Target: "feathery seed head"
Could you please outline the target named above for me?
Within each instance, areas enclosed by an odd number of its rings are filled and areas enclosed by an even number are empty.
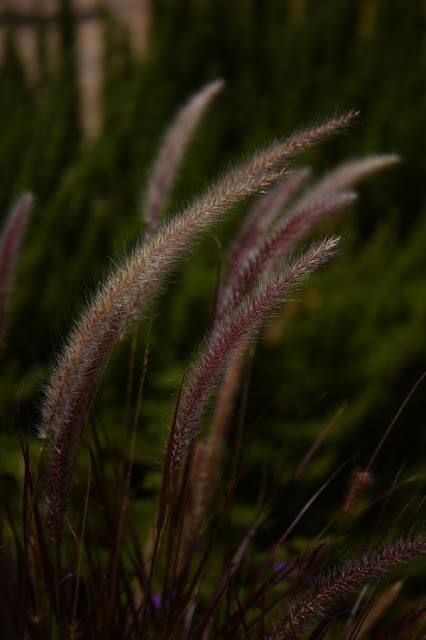
[[[212,328],[206,339],[204,349],[190,374],[180,406],[178,416],[179,429],[175,433],[174,450],[171,466],[171,473],[176,474],[183,460],[190,450],[197,434],[205,402],[209,394],[215,389],[235,354],[244,350],[258,332],[266,320],[275,310],[278,304],[310,273],[326,262],[336,253],[340,238],[336,236],[315,244],[304,254],[292,263],[282,272],[264,281],[260,281],[254,292],[242,297],[238,305],[227,314],[221,316]]]
[[[413,538],[402,538],[383,548],[364,553],[355,559],[329,573],[322,576],[309,588],[304,592],[299,590],[290,602],[287,613],[267,637],[267,640],[297,640],[307,628],[319,620],[329,615],[340,606],[345,597],[367,582],[374,580],[391,571],[401,564],[413,561],[426,553],[426,538],[423,534]]]
[[[47,519],[53,536],[59,544],[68,498],[77,449],[81,439],[86,416],[100,370],[113,343],[127,328],[135,323],[155,298],[165,278],[185,251],[193,247],[200,234],[221,218],[224,212],[254,193],[260,192],[280,179],[286,171],[291,157],[349,125],[355,114],[351,112],[295,134],[282,142],[277,142],[256,154],[248,161],[234,168],[184,211],[169,222],[150,232],[146,238],[114,272],[102,287],[73,330],[63,352],[53,368],[50,381],[45,391],[40,435],[45,438],[52,434],[53,442],[47,476]],[[186,421],[179,420],[177,432],[183,442],[196,428],[201,407],[209,387],[204,373],[199,375],[197,383],[196,402],[192,410],[186,405]],[[243,319],[233,327],[238,346],[245,335]],[[209,367],[217,375],[219,369],[212,351]],[[224,344],[219,350],[229,353],[236,347],[232,342]],[[180,449],[181,443],[176,443],[174,460],[181,459]],[[215,84],[207,93],[212,96],[220,87]],[[249,325],[256,330],[257,324],[250,319]]]
[[[144,200],[143,207],[145,218],[151,230],[158,226],[158,225],[176,176],[177,170],[189,142],[190,138],[205,110],[212,100],[224,86],[224,81],[219,79],[212,82],[192,97],[189,101],[179,112],[166,133],[161,147],[153,167],[152,173]]]

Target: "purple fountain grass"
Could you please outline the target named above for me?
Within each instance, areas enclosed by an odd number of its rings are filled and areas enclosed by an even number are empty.
[[[256,203],[243,226],[231,250],[225,275],[219,288],[217,299],[217,315],[226,315],[238,299],[250,289],[262,271],[270,273],[279,266],[279,262],[293,247],[302,234],[326,214],[336,211],[351,203],[356,197],[355,193],[336,191],[352,184],[357,180],[371,172],[392,164],[398,160],[398,156],[393,154],[374,156],[349,162],[330,172],[290,209],[284,221],[278,224],[268,236],[264,237],[265,232],[309,174],[309,169],[305,168],[290,175]],[[223,374],[222,389],[216,407],[214,418],[209,426],[207,442],[199,457],[196,476],[192,477],[191,483],[193,495],[191,512],[186,519],[184,539],[190,547],[201,530],[201,525],[209,500],[208,481],[220,459],[220,450],[230,409],[232,405],[243,360],[238,353],[228,364],[229,371]]]
[[[248,196],[265,188],[282,177],[286,170],[286,164],[293,154],[318,142],[334,132],[347,126],[355,114],[351,113],[294,135],[283,143],[275,143],[246,163],[237,167],[230,172],[183,213],[146,238],[144,243],[136,247],[130,257],[120,265],[101,288],[69,339],[64,353],[59,356],[57,364],[53,370],[50,383],[46,391],[43,413],[42,437],[47,437],[52,421],[61,422],[62,416],[58,416],[63,391],[66,384],[69,397],[70,381],[82,377],[74,372],[76,363],[89,360],[101,351],[105,354],[105,349],[101,349],[98,340],[106,341],[108,349],[117,333],[125,330],[126,326],[138,319],[145,303],[150,300],[167,273],[203,231],[220,218],[225,211]]]
[[[418,537],[398,540],[382,549],[378,549],[362,554],[354,560],[348,562],[341,567],[326,575],[321,577],[302,594],[296,594],[290,602],[287,613],[267,636],[264,640],[295,640],[301,637],[304,631],[318,621],[329,616],[336,611],[345,598],[367,582],[378,578],[394,569],[400,565],[414,560],[426,553],[426,538],[420,534]]]
[[[4,346],[4,320],[7,303],[18,254],[24,232],[27,224],[33,201],[33,196],[29,193],[24,193],[15,204],[12,209],[7,220],[0,238],[0,354]]]
[[[258,201],[249,214],[232,248],[227,261],[227,269],[221,284],[221,290],[227,290],[233,280],[239,271],[246,254],[258,240],[259,234],[263,234],[291,197],[296,191],[309,174],[309,168],[303,168],[291,174]]]
[[[190,139],[204,112],[212,100],[223,87],[225,83],[219,79],[210,83],[192,97],[189,101],[179,112],[166,133],[153,167],[151,176],[143,203],[143,211],[145,219],[151,229],[157,227],[165,207],[176,176],[177,170]]]
[[[294,288],[310,273],[329,260],[336,252],[339,241],[339,237],[332,237],[314,246],[293,263],[282,273],[277,274],[265,281],[261,281],[255,291],[250,295],[244,296],[230,313],[216,321],[206,340],[205,347],[200,358],[191,372],[180,405],[177,420],[171,465],[171,475],[176,474],[188,454],[197,435],[202,414],[207,397],[218,385],[234,355],[245,349],[248,343],[261,328],[266,319]]]
[[[195,245],[195,240],[231,207],[251,195],[265,189],[284,176],[291,157],[334,133],[347,127],[356,115],[352,112],[295,134],[283,142],[276,142],[257,154],[247,162],[233,169],[181,214],[148,235],[145,239],[115,271],[101,288],[71,333],[69,340],[52,371],[50,381],[45,390],[40,437],[47,438],[51,433],[53,437],[45,491],[47,526],[52,540],[56,546],[60,543],[70,490],[76,451],[81,439],[85,420],[100,369],[114,341],[139,319],[142,313],[153,300],[166,276],[184,253]]]
[[[402,158],[397,154],[378,154],[375,155],[354,159],[344,163],[329,172],[321,179],[317,181],[314,185],[302,198],[297,204],[301,207],[307,205],[311,202],[321,198],[332,192],[345,190],[352,186],[361,179],[370,174],[400,162]]]
[[[293,206],[291,210],[287,212],[285,221],[277,225],[267,238],[262,238],[268,226],[278,214],[307,175],[307,170],[303,169],[290,176],[267,195],[261,199],[246,224],[229,257],[227,270],[218,294],[219,313],[225,313],[236,297],[241,294],[267,261],[272,269],[278,265],[271,259],[273,251],[278,254],[277,260],[290,251],[302,234],[306,232],[320,219],[325,215],[343,207],[356,197],[354,193],[344,191],[366,175],[392,165],[401,160],[397,154],[383,154],[352,160],[337,167],[315,183]],[[343,199],[339,205],[339,198]]]
[[[247,254],[238,272],[234,277],[234,281],[230,281],[227,290],[222,291],[218,301],[218,315],[226,314],[236,302],[252,285],[264,270],[272,271],[293,248],[299,238],[311,228],[313,224],[325,215],[339,210],[356,200],[357,194],[350,192],[332,193],[327,197],[291,212],[288,217],[281,223],[265,238],[257,241]]]

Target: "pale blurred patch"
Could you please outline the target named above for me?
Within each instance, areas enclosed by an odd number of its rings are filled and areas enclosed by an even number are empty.
[[[104,50],[104,27],[100,5],[106,6],[128,34],[132,52],[136,57],[143,58],[148,46],[151,10],[151,0],[106,0],[102,3],[97,0],[73,0],[72,5],[77,21],[77,38],[78,70],[80,90],[80,114],[82,129],[88,142],[97,136],[101,127],[101,110],[100,105],[103,77],[102,65]],[[58,16],[59,0],[0,0],[0,17],[7,12],[15,17],[14,37],[22,61],[31,81],[36,81],[40,73],[38,56],[37,23],[40,16],[45,20],[47,57],[50,71],[55,70],[58,57],[59,43]],[[4,56],[5,38],[5,20],[0,18],[0,62]]]

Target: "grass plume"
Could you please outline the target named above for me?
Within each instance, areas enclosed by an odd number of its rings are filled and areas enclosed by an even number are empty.
[[[339,241],[339,237],[333,237],[317,244],[292,263],[283,272],[259,284],[253,294],[242,298],[234,310],[216,322],[206,339],[205,347],[199,361],[191,372],[179,410],[171,468],[173,475],[177,472],[196,438],[202,414],[207,397],[219,383],[234,355],[238,354],[258,332],[267,318],[285,298],[306,276],[329,260],[336,252]]]
[[[224,85],[223,80],[215,80],[207,85],[191,98],[187,104],[179,111],[171,125],[165,134],[164,139],[154,164],[143,204],[143,211],[145,219],[151,229],[157,227],[165,207],[179,166],[191,137],[207,107]]]
[[[314,585],[303,594],[300,598],[294,597],[289,604],[288,611],[282,621],[277,624],[272,632],[267,636],[267,640],[295,640],[301,637],[306,628],[335,611],[346,597],[367,582],[380,577],[393,570],[401,564],[414,561],[426,553],[426,539],[423,535],[410,539],[400,539],[384,548],[361,554],[357,559],[351,561],[318,579]]]
[[[51,537],[56,545],[60,544],[77,448],[81,440],[85,419],[97,379],[107,354],[116,339],[138,320],[157,294],[165,278],[183,254],[194,246],[196,240],[229,209],[249,196],[267,188],[285,175],[290,159],[297,153],[347,127],[356,115],[351,112],[314,127],[298,132],[282,142],[274,143],[228,173],[184,211],[155,231],[151,232],[116,269],[99,291],[72,332],[52,371],[42,407],[42,423],[39,431],[42,438],[53,436],[46,485],[46,516]]]

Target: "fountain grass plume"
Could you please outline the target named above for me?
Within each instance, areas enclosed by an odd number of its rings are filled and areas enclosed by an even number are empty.
[[[293,248],[302,235],[308,231],[317,221],[327,214],[340,210],[354,201],[358,195],[352,192],[343,192],[341,193],[334,193],[300,209],[298,208],[265,237],[258,240],[247,252],[245,259],[242,263],[240,268],[228,285],[227,289],[221,289],[218,298],[218,313],[225,316],[230,309],[264,272],[273,271],[283,259]]]
[[[194,247],[199,236],[221,218],[225,212],[249,196],[264,190],[283,177],[293,156],[348,126],[357,112],[350,112],[313,127],[296,133],[286,140],[272,144],[229,172],[190,206],[156,230],[149,232],[143,242],[134,249],[128,258],[123,260],[101,287],[72,331],[66,345],[51,370],[50,380],[45,390],[39,434],[43,438],[52,437],[45,492],[47,525],[52,540],[57,547],[60,543],[70,490],[76,452],[82,436],[85,419],[99,374],[111,346],[129,327],[135,324],[153,301],[166,277],[182,255]]]
[[[243,225],[231,249],[227,262],[225,273],[218,289],[216,308],[216,318],[226,317],[236,303],[252,288],[259,277],[276,272],[286,254],[290,252],[303,234],[325,215],[339,210],[350,204],[357,197],[354,192],[342,191],[367,174],[393,164],[399,158],[394,154],[373,156],[348,162],[329,172],[288,209],[288,203],[309,175],[309,168],[302,168],[289,175],[255,203]],[[233,405],[244,361],[243,352],[250,339],[230,360],[220,382],[220,393],[215,406],[214,416],[209,425],[206,443],[198,449],[197,461],[191,476],[191,507],[185,522],[184,540],[187,547],[192,547],[202,531],[202,522],[207,511],[211,493],[209,486],[210,480],[219,470],[221,454],[228,418]],[[285,208],[285,218],[269,229]]]
[[[178,113],[171,125],[165,134],[164,139],[154,163],[151,175],[143,202],[143,211],[145,219],[151,229],[157,228],[171,191],[179,166],[191,137],[204,112],[218,92],[224,87],[224,81],[219,79],[210,83],[193,96]]]
[[[242,226],[240,231],[232,247],[227,260],[227,267],[221,283],[221,290],[226,291],[236,276],[247,253],[258,240],[259,235],[263,234],[274,219],[281,211],[287,202],[300,186],[309,174],[309,168],[303,168],[292,173],[285,178],[258,201],[253,207]]]
[[[340,238],[332,237],[313,246],[299,258],[293,261],[286,269],[266,280],[261,280],[253,293],[242,297],[232,311],[216,321],[206,339],[204,350],[189,376],[180,405],[176,425],[170,474],[175,475],[191,449],[197,435],[202,414],[207,397],[218,385],[235,355],[244,350],[263,325],[265,321],[292,290],[301,283],[305,277],[325,263],[335,254]]]
[[[285,254],[293,248],[300,237],[325,215],[343,208],[356,198],[356,194],[347,190],[363,177],[399,162],[401,158],[396,154],[379,154],[364,158],[351,160],[330,171],[302,195],[289,209],[284,207],[308,174],[308,169],[301,169],[288,177],[257,203],[242,230],[230,253],[227,269],[218,293],[218,313],[226,313],[235,300],[250,284],[252,278],[257,276],[263,268],[274,269]],[[285,210],[285,220],[277,223],[267,236],[268,226]],[[273,256],[274,252],[276,256],[275,262]]]
[[[346,597],[369,581],[374,580],[390,572],[403,563],[411,562],[419,558],[426,553],[426,538],[423,534],[414,538],[400,539],[384,548],[362,553],[360,556],[318,579],[313,585],[302,594],[295,595],[290,602],[287,612],[281,621],[277,623],[271,633],[267,636],[266,640],[296,640],[301,637],[304,631],[315,623],[335,613]]]
[[[387,154],[377,154],[360,158],[356,158],[341,164],[327,173],[313,185],[313,187],[304,194],[298,203],[299,207],[309,206],[310,203],[324,197],[329,193],[348,189],[364,177],[381,170],[392,166],[401,161],[401,157],[397,154],[393,153]]]

